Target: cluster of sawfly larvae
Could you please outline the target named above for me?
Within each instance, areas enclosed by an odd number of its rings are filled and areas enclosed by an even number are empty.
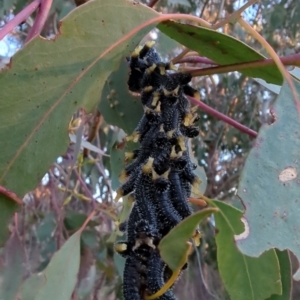
[[[128,85],[130,91],[140,93],[144,110],[144,114],[133,134],[127,137],[127,141],[140,142],[140,147],[132,153],[126,153],[126,160],[133,160],[126,166],[119,179],[124,184],[118,189],[116,200],[128,194],[135,199],[133,207],[127,221],[119,225],[120,230],[126,233],[126,241],[117,242],[114,249],[126,258],[123,289],[124,300],[140,300],[159,291],[173,273],[161,258],[157,247],[161,239],[182,220],[191,215],[192,211],[188,201],[192,187],[199,184],[199,179],[194,173],[196,166],[190,161],[187,139],[197,136],[200,130],[193,124],[199,119],[197,115],[190,105],[184,94],[195,97],[196,91],[188,85],[191,79],[190,74],[175,72],[171,63],[164,63],[153,47],[153,43],[147,43],[144,47],[138,46],[128,60],[130,70]],[[165,300],[176,299],[171,288],[156,299]]]

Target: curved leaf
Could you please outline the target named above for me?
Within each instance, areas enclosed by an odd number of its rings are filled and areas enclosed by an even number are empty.
[[[184,24],[177,23],[172,21],[168,21],[162,23],[157,26],[161,31],[173,39],[190,49],[196,51],[202,55],[211,59],[221,65],[249,62],[266,58],[244,43],[234,38],[211,29]],[[261,78],[268,82],[281,85],[283,80],[280,72],[276,66],[261,66],[254,69],[245,69],[240,72],[248,76]]]
[[[77,281],[77,274],[79,270],[80,260],[80,239],[81,231],[78,231],[70,237],[59,251],[54,254],[49,264],[43,273],[45,278],[44,284],[38,291],[34,299],[35,300],[70,300]]]
[[[282,284],[282,294],[280,295],[273,295],[269,298],[266,300],[289,300],[291,299],[292,285],[292,271],[290,259],[289,254],[287,250],[283,251],[280,251],[276,249],[276,254],[278,258],[280,267],[280,272]]]
[[[30,300],[34,299],[35,296],[40,288],[44,286],[46,282],[46,279],[43,273],[37,273],[39,274],[34,274],[25,281],[22,286],[20,292],[20,299],[23,300]]]
[[[167,265],[174,271],[181,267],[184,260],[185,262],[188,255],[189,247],[187,241],[192,237],[194,233],[196,228],[202,219],[209,216],[218,210],[214,208],[207,208],[197,212],[185,219],[170,231],[160,242],[158,246],[159,251],[162,258]]]
[[[123,129],[127,134],[131,134],[136,127],[143,114],[143,111],[141,102],[140,97],[133,97],[129,92],[127,84],[127,80],[129,69],[124,57],[124,59],[121,62],[119,69],[113,73],[109,76],[104,85],[102,92],[101,100],[98,106],[100,111],[103,115],[106,122],[110,124],[115,125]]]
[[[2,247],[5,242],[7,238],[9,233],[8,226],[9,221],[11,218],[13,214],[13,212],[17,210],[19,206],[18,204],[6,196],[2,194],[0,194],[0,247]]]
[[[280,277],[280,269],[278,260],[274,249],[262,254],[257,258],[247,256],[240,253],[235,244],[234,240],[234,236],[243,232],[243,224],[241,221],[242,212],[235,208],[223,202],[214,200],[214,205],[219,208],[219,213],[215,215],[216,226],[217,230],[216,241],[218,249],[217,256],[219,271],[225,286],[232,300],[264,300],[274,294],[281,294],[282,288]]]
[[[1,149],[0,156],[0,184],[20,195],[33,188],[42,177],[55,158],[65,151],[68,143],[67,129],[70,115],[80,107],[84,107],[88,110],[94,107],[100,98],[102,88],[107,78],[123,58],[130,53],[142,38],[154,25],[144,29],[128,41],[122,43],[105,55],[105,51],[131,30],[142,23],[157,16],[159,14],[147,7],[136,3],[122,0],[106,1],[96,0],[87,3],[74,10],[61,22],[60,33],[55,39],[50,41],[39,37],[35,38],[13,57],[9,69],[0,72],[0,117],[1,121],[0,130],[0,140],[6,141],[6,146]]]
[[[0,299],[11,300],[15,300],[17,294],[21,284],[24,271],[23,266],[24,260],[25,262],[25,257],[23,249],[23,244],[19,235],[15,229],[7,242],[4,249],[5,257],[5,269],[1,275],[0,294]]]
[[[260,131],[253,148],[249,154],[243,171],[241,177],[238,190],[238,195],[242,200],[245,207],[245,217],[247,224],[247,230],[245,233],[244,238],[237,241],[238,248],[245,254],[251,256],[258,256],[263,252],[271,248],[278,248],[279,250],[290,249],[300,260],[300,221],[299,217],[300,157],[300,119],[296,104],[288,85],[284,84],[273,109],[275,121],[272,125],[264,125]],[[294,84],[296,88],[298,96],[300,98],[300,82],[294,79]],[[299,269],[295,276],[300,280],[300,273]]]

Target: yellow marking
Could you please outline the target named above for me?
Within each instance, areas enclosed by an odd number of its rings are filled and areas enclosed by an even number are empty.
[[[135,143],[139,141],[140,137],[140,133],[136,131],[137,132],[135,132],[131,135],[126,137],[126,141],[131,141],[135,142]]]
[[[153,99],[151,104],[152,106],[156,106],[160,98],[160,93],[158,92],[154,92],[153,95]]]
[[[152,179],[154,180],[156,180],[161,177],[156,173],[154,169],[152,169]]]
[[[148,86],[144,88],[143,91],[147,93],[151,92],[153,90],[153,86]]]
[[[147,238],[140,238],[136,239],[135,244],[132,249],[133,251],[140,247],[142,244],[146,244],[147,245],[153,249],[156,249],[156,247],[153,243],[153,238],[149,237],[145,237]]]
[[[125,152],[125,161],[128,161],[133,159],[134,157],[134,153],[132,152]]]
[[[120,187],[117,191],[116,197],[114,199],[115,202],[118,202],[120,198],[121,199],[123,197],[124,193],[122,189]]]
[[[158,104],[154,110],[156,112],[161,112],[161,102],[158,102]]]
[[[131,57],[136,58],[139,56],[141,49],[142,51],[142,46],[140,45],[136,47],[131,56]]]
[[[173,134],[175,133],[176,129],[172,129],[174,130],[169,130],[171,131],[167,132],[167,136],[168,138],[172,138]]]
[[[153,65],[146,69],[146,73],[149,74],[150,74],[155,70],[156,66],[156,64],[153,64]]]
[[[161,175],[162,178],[168,179],[169,175],[171,169],[169,168],[166,172]]]
[[[135,200],[135,199],[133,195],[134,194],[130,194],[127,199],[129,204],[132,205]]]
[[[114,247],[116,252],[121,253],[125,252],[127,249],[127,244],[125,243],[118,243],[120,244],[115,244],[115,245]]]
[[[160,178],[163,178],[168,179],[169,175],[171,169],[169,169],[164,173],[162,175],[158,175],[155,171],[156,170],[152,169],[152,178],[154,181]]]
[[[190,111],[191,113],[195,113],[198,109],[198,106],[195,106],[191,108]]]
[[[194,241],[196,247],[200,246],[201,240],[200,242],[201,236],[202,236],[200,231],[198,230],[196,230],[192,238]]]
[[[172,148],[172,150],[170,156],[171,159],[179,158],[182,157],[183,153],[184,152],[180,151],[177,153],[176,154],[175,147],[174,145]]]
[[[119,181],[122,183],[124,183],[129,177],[125,170],[123,170],[119,176]]]
[[[193,97],[199,101],[201,101],[201,99],[199,91],[195,91],[193,95]]]
[[[179,69],[172,63],[174,62],[171,62],[167,64],[166,67],[167,70],[172,70],[176,71]]]
[[[197,114],[187,113],[185,116],[183,124],[186,126],[188,126],[192,125],[197,117]]]
[[[163,75],[167,74],[166,73],[166,70],[164,65],[159,65],[160,74]]]
[[[153,157],[149,157],[148,161],[147,162],[142,168],[142,172],[145,174],[150,174],[152,170],[153,166],[154,159]]]
[[[155,42],[156,41],[148,41],[150,42],[146,42],[145,46],[149,48],[152,48],[154,46]]]
[[[180,86],[178,85],[174,90],[168,91],[167,89],[163,88],[164,95],[167,97],[168,96],[177,96],[178,94],[178,93]]]
[[[180,145],[181,150],[184,151],[186,150],[185,142],[184,137],[180,136],[180,138],[179,136],[177,140],[179,147]]]
[[[197,195],[201,194],[199,187],[199,185],[203,182],[197,177],[196,177],[193,182],[192,185],[192,194]]]
[[[144,112],[146,114],[148,114],[153,111],[148,107],[145,105],[143,106]]]
[[[177,157],[177,154],[175,150],[175,146],[173,146],[172,149],[170,156],[171,159],[173,159]]]

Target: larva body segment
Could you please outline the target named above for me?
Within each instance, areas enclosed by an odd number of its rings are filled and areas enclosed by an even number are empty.
[[[149,258],[147,272],[146,277],[147,275],[147,281],[146,285],[147,291],[149,294],[153,294],[157,292],[164,284],[164,273],[166,266],[162,260],[161,259],[158,253],[153,251],[150,256]],[[174,292],[170,289],[165,293],[161,296],[156,299],[158,300],[175,300],[177,299],[173,293]]]
[[[191,207],[188,202],[186,192],[183,188],[181,183],[179,174],[176,172],[170,172],[169,179],[171,183],[171,189],[170,198],[174,207],[177,211],[181,218],[182,219],[183,219],[191,215],[192,211]]]
[[[159,230],[163,236],[166,234],[181,221],[181,219],[177,212],[174,208],[171,199],[170,187],[170,183],[168,179],[162,178],[158,178],[155,182],[155,203],[156,211],[159,222],[158,221],[159,226]]]
[[[158,230],[156,213],[156,209],[153,203],[153,183],[150,176],[147,174],[142,173],[140,179],[137,184],[135,192],[135,196],[136,202],[135,202],[137,213],[139,217],[139,220],[143,220],[143,222],[147,221],[151,230],[150,235],[154,237],[159,237]],[[140,229],[136,229],[136,231],[138,230]]]
[[[123,292],[124,299],[137,300],[143,300],[142,292],[143,288],[143,284],[142,272],[144,268],[142,261],[137,258],[134,256],[129,256],[126,260],[124,269],[124,273]]]

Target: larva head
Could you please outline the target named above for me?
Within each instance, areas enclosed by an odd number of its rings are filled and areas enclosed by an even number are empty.
[[[128,247],[127,243],[125,242],[119,242],[115,244],[114,247],[115,251],[121,255],[123,255],[127,254],[128,250],[129,250]]]
[[[142,245],[146,245],[151,248],[155,249],[157,244],[157,240],[159,239],[159,234],[157,229],[154,224],[151,224],[148,220],[144,219],[140,219],[135,225],[135,246],[133,247],[133,251]]]

